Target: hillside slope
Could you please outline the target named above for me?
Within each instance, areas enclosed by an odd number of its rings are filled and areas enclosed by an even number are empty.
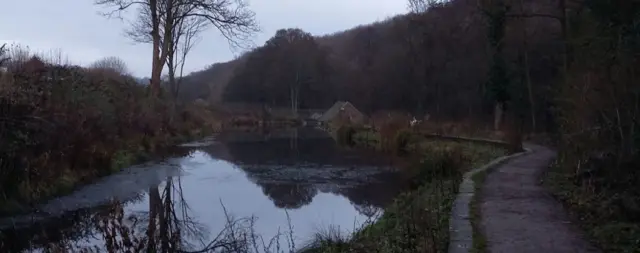
[[[184,78],[180,92],[180,98],[187,101],[195,100],[199,98],[207,100],[214,104],[222,102],[222,93],[232,76],[236,67],[243,64],[244,57],[240,57],[229,62],[215,63],[203,70],[191,73]]]
[[[292,56],[291,50],[261,47],[246,54],[238,60],[213,65],[207,69],[190,75],[184,89],[185,98],[205,98],[216,104],[226,99],[229,81],[233,81],[233,102],[257,103],[261,100],[273,106],[290,106],[294,87],[299,93],[295,97],[300,108],[325,108],[338,100],[349,101],[366,114],[381,110],[399,110],[417,114],[428,114],[436,118],[444,119],[491,118],[495,107],[492,96],[493,91],[486,84],[493,81],[488,72],[493,63],[487,19],[474,0],[453,0],[431,8],[423,13],[401,15],[382,21],[323,36],[314,37],[315,42],[327,55],[319,57],[304,53]],[[537,118],[538,124],[546,124],[550,117],[546,108],[550,107],[549,87],[556,80],[561,59],[560,27],[556,21],[549,19],[520,19],[514,18],[505,25],[503,47],[505,65],[509,80],[506,89],[527,89],[531,93],[526,96],[515,98],[514,107],[526,108]],[[556,5],[551,1],[513,1],[512,13],[527,12],[552,13]],[[314,56],[324,63],[305,66],[310,84],[296,84],[295,73],[288,67],[291,61],[305,61]],[[233,78],[248,75],[253,78]],[[249,58],[253,59],[251,64],[245,64]]]
[[[199,98],[207,100],[214,104],[218,104],[223,102],[223,93],[233,75],[235,70],[246,62],[247,56],[253,52],[251,51],[235,59],[227,62],[215,63],[202,70],[191,73],[184,78],[180,93],[180,97],[185,100],[194,100]],[[407,15],[400,15],[382,22],[377,22],[326,35],[316,37],[317,42],[322,46],[329,49],[333,57],[344,58],[338,56],[343,56],[348,55],[347,51],[347,47],[354,38],[357,33],[368,29],[388,29],[390,22],[405,19],[409,16]]]

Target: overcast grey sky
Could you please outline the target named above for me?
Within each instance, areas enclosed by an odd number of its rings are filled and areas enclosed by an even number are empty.
[[[150,45],[136,44],[123,35],[127,23],[117,19],[107,19],[97,13],[105,8],[93,4],[94,0],[21,0],[19,1],[4,1],[0,13],[0,42],[16,42],[28,46],[33,50],[42,52],[52,49],[61,49],[74,64],[85,65],[97,59],[108,56],[117,56],[124,60],[134,75],[141,76],[148,76],[150,71]],[[280,28],[298,27],[315,35],[322,35],[377,21],[406,12],[407,8],[407,0],[249,0],[251,9],[256,13],[256,18],[262,30],[254,39],[254,44],[261,45]],[[227,61],[234,58],[234,54],[229,48],[227,43],[215,29],[209,29],[202,37],[200,42],[187,59],[186,72],[199,70],[213,63]]]

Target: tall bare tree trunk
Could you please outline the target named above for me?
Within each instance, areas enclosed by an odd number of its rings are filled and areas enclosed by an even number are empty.
[[[152,94],[156,95],[159,93],[159,89],[160,83],[162,66],[164,63],[160,61],[159,54],[160,56],[160,40],[159,27],[160,23],[157,11],[158,9],[157,0],[149,0],[149,5],[151,17],[152,27],[152,32],[151,30],[152,38],[152,43],[153,47],[152,52],[152,70],[150,83],[150,87]]]
[[[441,119],[442,118],[441,111],[441,104],[440,99],[441,93],[440,84],[436,82],[436,111],[437,119]]]
[[[515,153],[522,152],[523,148],[523,122],[522,118],[518,116],[513,110],[509,110],[508,116],[506,116],[506,133],[507,141],[510,153]]]
[[[535,107],[536,105],[533,93],[533,89],[531,79],[530,73],[529,62],[528,52],[526,50],[524,53],[524,60],[525,68],[526,80],[528,91],[529,102],[530,106],[531,121],[531,128],[532,126],[531,132],[536,132],[537,130],[536,111]],[[525,41],[525,45],[527,44]]]
[[[157,0],[150,0],[149,5],[151,10],[152,24],[153,55],[151,81],[151,88],[154,95],[158,95],[160,90],[161,74],[168,55],[174,28],[174,5],[175,0],[168,0],[162,1],[166,4],[164,9],[166,13],[162,14],[165,16],[163,31],[164,33],[162,37],[166,40],[161,44],[160,28],[160,20],[158,16]]]
[[[498,102],[495,104],[494,111],[494,129],[495,131],[499,131],[501,128],[502,122],[504,115],[504,105],[502,102]]]
[[[526,19],[524,18],[520,18],[522,27],[522,36],[524,59],[524,64],[525,78],[528,91],[528,96],[530,109],[531,125],[531,132],[536,132],[537,128],[535,105],[536,104],[534,100],[532,83],[531,78],[529,65],[528,46],[528,40],[527,42],[528,37]],[[520,12],[524,14],[524,0],[520,0]]]
[[[568,72],[570,57],[570,48],[568,32],[568,18],[567,11],[566,0],[559,0],[558,4],[559,4],[560,17],[561,33],[563,41],[563,47],[564,45],[563,52],[563,75],[565,86],[568,82]]]
[[[168,54],[167,59],[168,74],[170,90],[175,100],[176,99],[178,98],[178,86],[176,80],[175,72],[176,68],[174,60],[175,60],[175,50],[171,49],[173,51]]]

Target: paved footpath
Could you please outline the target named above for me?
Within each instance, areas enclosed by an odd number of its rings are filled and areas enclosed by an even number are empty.
[[[532,253],[599,252],[584,239],[576,224],[571,223],[566,212],[560,203],[553,198],[539,183],[539,178],[555,156],[555,152],[545,147],[534,145],[526,145],[532,152],[512,159],[490,172],[487,176],[482,189],[481,198],[481,228],[487,240],[487,248],[490,253]]]

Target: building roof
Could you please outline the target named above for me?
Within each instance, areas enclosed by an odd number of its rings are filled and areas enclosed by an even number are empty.
[[[353,108],[357,113],[361,114],[350,102],[344,101],[337,101],[334,105],[325,112],[318,120],[321,121],[328,121],[334,118],[338,115],[339,115],[340,111],[349,106]]]

